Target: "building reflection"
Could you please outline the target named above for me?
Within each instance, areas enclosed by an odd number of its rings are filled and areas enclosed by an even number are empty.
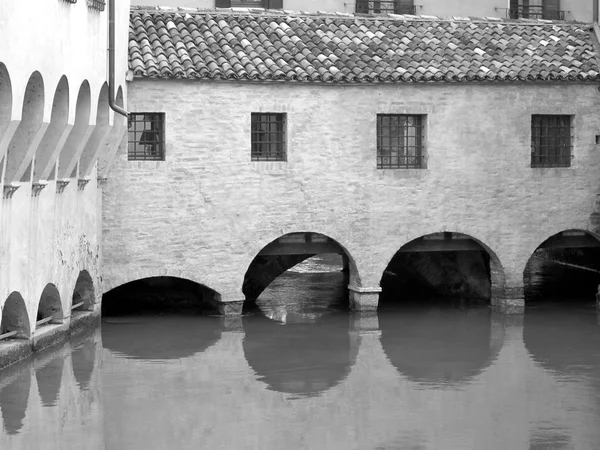
[[[102,338],[103,346],[117,356],[128,358],[154,361],[180,359],[189,357],[204,351],[219,341],[221,334],[221,323],[213,318],[198,316],[194,317],[176,316],[146,316],[123,320],[119,319],[105,320],[102,324]]]
[[[246,317],[243,322],[245,334],[243,347],[245,358],[249,365],[270,390],[291,394],[298,397],[319,395],[337,385],[346,378],[356,358],[356,347],[351,346],[348,330],[348,315],[341,313],[322,314],[309,323],[303,322],[289,323],[282,325],[261,315]]]
[[[38,390],[43,406],[48,407],[55,406],[58,400],[62,381],[64,361],[64,356],[60,353],[59,355],[44,363],[40,361],[36,358],[36,367],[38,362],[39,361],[41,363],[35,371],[36,381],[37,379]]]
[[[0,381],[0,409],[5,430],[8,435],[14,435],[18,433],[23,426],[27,411],[30,393],[32,375],[31,366],[23,364],[13,368],[9,368],[3,371]]]
[[[468,382],[490,365],[496,358],[502,346],[502,339],[494,329],[489,309],[485,308],[461,310],[455,309],[420,308],[411,309],[405,308],[401,310],[383,312],[378,315],[382,334],[381,340],[384,351],[391,363],[399,372],[410,380],[426,384],[430,387],[454,387],[454,385]]]

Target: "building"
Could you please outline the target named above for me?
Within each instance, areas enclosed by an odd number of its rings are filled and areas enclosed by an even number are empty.
[[[244,287],[256,258],[336,252],[348,257],[352,303],[356,309],[375,308],[385,267],[399,250],[416,252],[436,249],[480,249],[490,258],[492,302],[502,308],[523,307],[523,272],[530,257],[539,246],[597,245],[595,220],[600,156],[597,150],[600,118],[591,113],[600,107],[597,37],[589,25],[564,22],[402,18],[394,16],[359,16],[265,12],[162,10],[133,8],[130,27],[129,148],[121,148],[113,166],[113,177],[104,192],[104,278],[106,290],[140,278],[163,276],[186,278],[210,288],[224,309],[238,305],[248,296]]]
[[[0,204],[0,307],[1,313],[0,367],[66,335],[69,328],[78,327],[99,315],[101,267],[101,182],[125,130],[125,118],[110,107],[123,110],[126,100],[126,35],[129,5],[126,1],[80,0],[39,0],[31,2],[8,0],[0,4],[0,104],[0,159],[2,200]],[[114,78],[109,73],[109,5],[115,5]]]
[[[133,0],[132,5],[199,8],[203,9],[224,8],[264,8],[283,9],[293,11],[316,12],[320,11],[354,13],[387,13],[419,15],[431,15],[443,17],[488,17],[542,19],[593,22],[593,2],[589,0],[382,0],[378,1],[362,0]]]

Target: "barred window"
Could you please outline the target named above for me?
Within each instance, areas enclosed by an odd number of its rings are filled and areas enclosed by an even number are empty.
[[[424,168],[423,125],[423,116],[417,115],[401,115],[377,114],[377,169],[413,168]]]
[[[286,161],[286,115],[283,113],[251,113],[251,161]]]
[[[355,13],[384,13],[407,14],[414,15],[416,12],[416,8],[414,4],[414,0],[380,0],[376,1],[366,0],[357,0],[355,4]]]
[[[531,167],[570,167],[572,154],[572,137],[571,116],[565,115],[533,115],[532,120]]]
[[[104,11],[105,9],[106,4],[106,0],[87,0],[88,7],[95,10],[100,11]]]
[[[164,129],[165,123],[165,113],[137,113],[130,113],[128,119],[128,160],[154,160],[163,161],[165,158],[165,133]]]

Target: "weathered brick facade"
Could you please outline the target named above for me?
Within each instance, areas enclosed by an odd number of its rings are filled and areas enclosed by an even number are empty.
[[[127,161],[127,147],[122,144],[104,194],[104,292],[128,281],[150,276],[167,275],[191,279],[218,291],[224,301],[242,300],[242,280],[251,261],[266,244],[287,233],[304,231],[322,233],[340,242],[351,258],[351,285],[376,292],[385,267],[399,247],[426,234],[443,231],[460,232],[477,239],[492,254],[492,288],[496,301],[522,299],[523,271],[531,254],[546,238],[567,229],[592,230],[591,219],[599,190],[600,153],[594,137],[600,132],[600,117],[591,113],[600,107],[600,94],[593,84],[505,83],[370,85],[363,86],[284,83],[215,82],[137,79],[128,85],[130,111],[166,112],[166,162]],[[376,117],[377,113],[426,114],[426,170],[377,170],[376,165]],[[534,169],[530,167],[531,114],[568,114],[573,116],[574,154],[570,168]],[[250,162],[250,114],[260,112],[286,112],[288,162]]]

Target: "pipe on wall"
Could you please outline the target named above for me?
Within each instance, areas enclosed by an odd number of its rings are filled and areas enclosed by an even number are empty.
[[[115,4],[117,0],[108,0],[109,8],[109,45],[108,49],[109,57],[109,105],[112,110],[128,118],[128,112],[124,109],[115,103]]]

